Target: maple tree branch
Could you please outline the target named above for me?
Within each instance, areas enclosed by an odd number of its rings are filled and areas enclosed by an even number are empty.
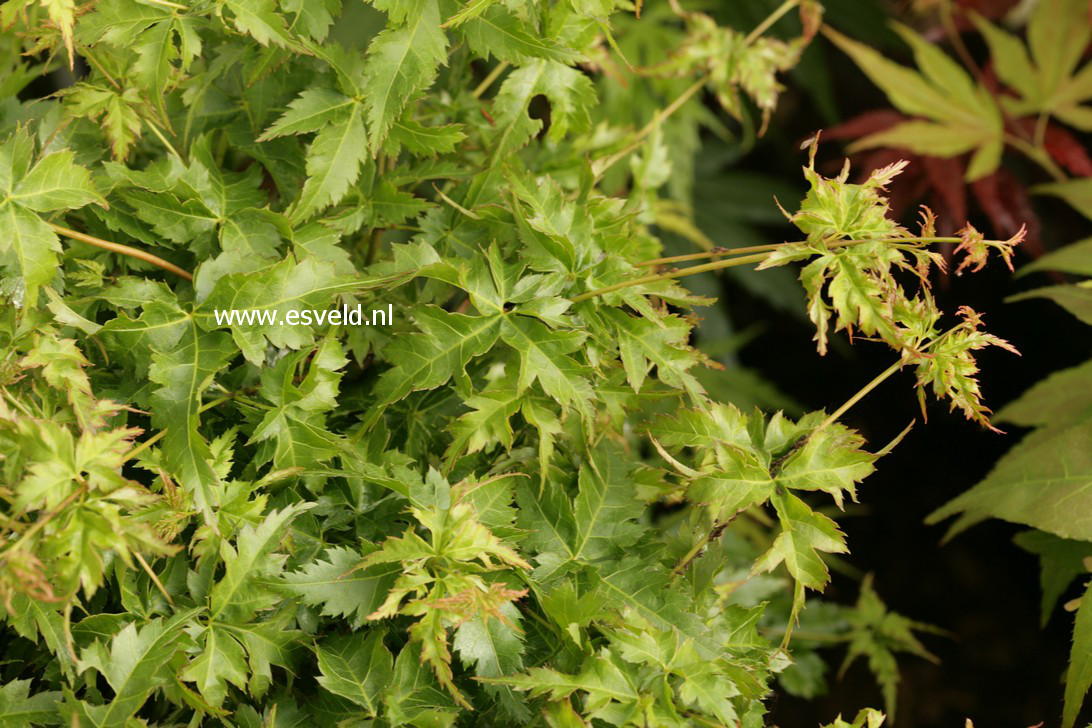
[[[807,241],[792,241],[781,243],[759,245],[735,248],[718,247],[713,250],[647,260],[634,264],[638,267],[652,266],[697,260],[714,257],[733,256],[762,251],[772,251],[786,245],[796,245],[809,243]],[[829,247],[843,247],[861,244],[883,242],[961,243],[961,238],[955,237],[901,237],[897,238],[854,239],[830,241],[825,245]]]
[[[636,133],[632,142],[623,149],[604,159],[601,164],[593,164],[595,178],[599,179],[608,169],[640,147],[646,137],[656,129],[660,124],[671,116],[705,85],[708,78],[704,75],[684,91],[669,105],[657,113],[652,120]]]
[[[769,253],[760,253],[753,255],[743,256],[686,268],[624,281],[587,292],[574,297],[570,299],[574,304],[594,297],[626,288],[653,282],[687,276],[709,271],[762,262],[768,257]]]
[[[707,535],[699,541],[680,561],[674,568],[671,573],[672,578],[680,574],[713,542],[717,540],[728,526],[729,522],[717,520]]]
[[[508,62],[499,62],[472,92],[472,96],[477,99],[481,97],[497,79],[510,65]]]
[[[779,244],[767,244],[735,248],[728,248],[720,246],[707,251],[664,257],[642,261],[634,264],[637,267],[647,267],[699,260],[710,258],[741,255],[751,253],[775,250]]]
[[[129,246],[108,241],[51,223],[49,224],[57,234],[106,250],[142,260],[180,276],[189,281],[193,281],[193,275],[187,271],[159,257],[145,251]]]
[[[767,31],[775,23],[782,17],[794,8],[799,5],[801,0],[785,0],[782,5],[775,9],[772,13],[747,35],[743,42],[743,46],[748,46]]]
[[[830,425],[837,420],[865,396],[900,369],[905,364],[901,358],[875,377],[829,416],[807,436],[810,438]]]
[[[186,161],[174,146],[170,142],[154,122],[150,119],[142,117],[142,120],[165,147],[168,151],[181,161]]]
[[[749,255],[737,255],[728,259],[661,273],[649,275],[621,282],[583,293],[570,299],[574,304],[594,297],[626,288],[653,282],[687,276],[710,271],[762,262],[774,251],[783,246],[798,244],[805,241],[791,242],[731,250],[725,250],[650,260],[636,265],[649,265],[708,257],[730,255],[740,251],[755,249],[765,251]],[[905,238],[849,240],[836,240],[825,244],[829,247],[838,247],[879,242],[921,242],[960,243],[962,238],[954,237],[907,237]]]
[[[138,551],[131,552],[140,565],[150,578],[168,603],[174,607],[173,599],[167,591],[156,573],[153,571],[148,563]]]

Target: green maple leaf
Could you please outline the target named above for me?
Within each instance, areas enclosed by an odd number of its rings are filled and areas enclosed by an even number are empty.
[[[258,526],[246,525],[239,530],[234,547],[227,539],[220,544],[221,556],[226,565],[223,576],[212,588],[209,595],[209,613],[212,620],[222,615],[247,617],[259,609],[268,608],[278,600],[266,584],[270,579],[279,578],[285,558],[274,553],[285,536],[285,528],[300,513],[312,506],[306,503],[297,503],[278,511],[274,511],[266,515]]]
[[[423,664],[420,647],[412,642],[404,646],[395,660],[394,671],[388,689],[383,696],[383,704],[389,718],[397,724],[410,724],[420,721],[427,721],[435,725],[450,726],[454,724],[459,710],[449,695],[440,688],[432,672]]]
[[[813,413],[794,423],[779,413],[766,422],[759,413],[749,418],[730,405],[715,405],[708,410],[685,410],[674,416],[656,419],[650,431],[657,444],[705,449],[698,469],[683,467],[689,482],[687,495],[692,501],[711,505],[722,521],[749,507],[765,502],[780,488],[799,490],[821,490],[830,494],[838,506],[842,506],[844,492],[856,501],[856,485],[874,470],[873,463],[878,456],[863,450],[864,440],[856,433],[835,422],[819,430],[812,430],[822,418],[822,413]]]
[[[823,726],[823,728],[881,728],[886,718],[884,714],[874,709],[866,708],[860,711],[851,723],[842,719],[840,713],[833,723]]]
[[[930,515],[926,522],[933,523],[960,514],[949,533],[953,535],[989,517],[1032,526],[1064,538],[1092,540],[1092,512],[1085,494],[1092,479],[1092,450],[1087,446],[1092,440],[1092,419],[1086,416],[1074,422],[1033,432],[1000,459],[986,478]],[[1056,504],[1062,500],[1068,503],[1067,509],[1059,510]]]
[[[777,482],[786,487],[798,490],[821,490],[829,493],[838,505],[842,507],[842,492],[846,493],[856,501],[855,485],[874,471],[873,463],[878,456],[860,449],[865,442],[858,434],[842,425],[835,423],[808,437],[803,446],[787,459],[777,475]]]
[[[595,95],[590,80],[577,70],[551,60],[538,60],[514,71],[506,78],[494,100],[494,108],[497,128],[493,140],[494,159],[498,160],[519,150],[542,128],[542,122],[529,116],[528,109],[531,99],[540,94],[545,95],[551,103],[552,118],[548,137],[553,140],[559,140],[569,133],[579,133],[590,126],[589,107],[594,103]]]
[[[364,555],[345,547],[332,547],[325,552],[322,560],[314,561],[298,571],[285,574],[284,578],[287,590],[301,598],[305,604],[321,607],[320,613],[325,616],[351,617],[355,626],[363,625],[368,615],[379,608],[400,570],[397,565],[389,564],[355,570]]]
[[[634,522],[640,515],[643,506],[626,483],[630,480],[629,469],[622,454],[609,448],[601,448],[579,472],[577,496],[571,500],[556,486],[540,489],[528,483],[521,483],[517,488],[517,496],[520,507],[519,526],[533,533],[526,543],[541,553],[549,553],[566,560],[591,562],[619,553],[638,539],[640,531]]]
[[[635,494],[624,485],[631,480],[631,469],[622,453],[614,449],[605,448],[590,459],[587,466],[582,468],[578,480],[579,490],[573,502],[573,519],[574,527],[573,558],[591,560],[601,558],[625,548],[637,539],[640,530],[635,523],[643,509]]]
[[[687,496],[692,502],[710,505],[717,514],[717,519],[724,520],[752,506],[766,502],[775,493],[775,482],[767,469],[746,459],[730,458],[714,472],[694,478],[688,485]]]
[[[203,630],[199,638],[201,649],[199,656],[188,664],[180,675],[183,680],[194,683],[203,700],[215,708],[221,706],[228,695],[228,683],[232,684],[241,690],[245,690],[248,676],[245,651],[237,639],[225,628],[211,624]]]
[[[1075,724],[1081,707],[1092,682],[1092,606],[1091,591],[1087,588],[1081,598],[1074,623],[1073,640],[1070,661],[1065,680],[1066,686],[1062,722],[1063,728],[1071,728]]]
[[[148,27],[171,17],[171,11],[167,8],[154,5],[145,5],[133,0],[105,0],[96,5],[93,12],[81,19],[77,35],[82,42],[104,41],[114,46],[125,47],[134,36],[139,34]]]
[[[639,392],[652,365],[657,368],[658,378],[669,386],[685,390],[696,395],[704,393],[704,389],[688,370],[700,362],[700,356],[688,344],[690,325],[678,317],[670,316],[652,320],[628,316],[620,311],[608,309],[604,311],[616,329],[619,351],[630,385]]]
[[[501,61],[520,64],[539,58],[569,64],[579,60],[580,54],[563,47],[551,39],[543,37],[514,15],[497,6],[483,8],[484,3],[478,3],[479,10],[475,17],[456,20],[460,15],[448,20],[447,25],[459,24],[464,38],[475,54],[485,58],[491,55]]]
[[[364,112],[360,104],[353,103],[333,113],[335,119],[321,129],[309,146],[306,161],[307,180],[304,185],[302,193],[289,213],[292,222],[299,224],[330,205],[338,203],[358,179],[362,162],[366,159],[367,137],[363,117]]]
[[[196,506],[208,522],[214,522],[213,507],[220,501],[217,493],[220,480],[211,465],[212,454],[205,439],[198,431],[201,396],[214,377],[235,353],[229,338],[220,332],[202,332],[191,318],[174,346],[153,353],[147,379],[159,386],[150,397],[156,409],[153,421],[159,428],[168,430],[162,444],[165,462],[182,486],[192,497]]]
[[[413,154],[423,156],[433,156],[450,153],[467,137],[461,124],[448,124],[440,126],[427,126],[409,118],[404,118],[393,123],[385,144],[389,153],[396,154],[398,150],[403,148]]]
[[[1092,545],[1087,542],[1064,539],[1042,531],[1025,531],[1014,536],[1014,542],[1023,549],[1039,556],[1040,566],[1040,583],[1042,592],[1041,611],[1041,627],[1046,626],[1059,599],[1075,578],[1086,573],[1085,559],[1092,557]]]
[[[1092,67],[1087,65],[1077,70],[1091,36],[1087,19],[1087,8],[1078,0],[1050,0],[1036,6],[1027,28],[1027,46],[1016,37],[976,14],[972,18],[988,44],[998,78],[1019,93],[1020,98],[1001,97],[1002,103],[1018,116],[1036,113],[1048,113],[1070,125],[1086,131],[1092,129],[1092,109],[1084,103],[1092,99]]]
[[[1018,294],[1009,299],[1015,301],[1026,300],[1030,298],[1045,298],[1053,301],[1069,312],[1083,323],[1092,325],[1092,288],[1079,285],[1061,285],[1040,288]]]
[[[306,635],[302,631],[289,628],[292,623],[291,614],[283,613],[260,622],[252,622],[244,624],[225,624],[225,629],[246,649],[248,674],[247,689],[250,694],[258,698],[264,697],[274,680],[271,668],[275,665],[294,673],[296,661],[294,657],[297,647],[306,640]]]
[[[521,393],[537,381],[545,392],[556,400],[564,410],[572,406],[586,416],[590,411],[590,402],[594,395],[586,378],[587,368],[570,355],[581,348],[586,338],[586,334],[576,331],[552,331],[544,324],[528,317],[510,317],[505,319],[500,331],[501,338],[519,354],[520,364],[516,390]]]
[[[334,90],[321,87],[316,87],[303,90],[298,97],[288,104],[287,110],[270,126],[263,132],[257,141],[264,141],[288,135],[304,134],[319,131],[345,115],[356,102],[352,99]]]
[[[40,158],[31,166],[34,144],[24,129],[7,138],[0,146],[0,245],[0,266],[17,280],[17,296],[23,306],[35,307],[39,289],[52,281],[57,272],[61,247],[58,236],[38,214],[79,208],[94,202],[105,207],[106,203],[93,184],[88,169],[75,164],[72,151],[54,152]]]
[[[737,449],[748,449],[752,447],[752,442],[748,427],[748,418],[733,405],[713,402],[707,410],[696,410],[686,409],[678,411],[675,415],[658,418],[651,430],[661,443],[668,446],[702,447],[711,448],[718,444]]]
[[[676,631],[683,636],[692,640],[707,660],[720,656],[724,647],[703,620],[693,612],[693,603],[686,595],[672,588],[671,576],[667,570],[649,563],[647,559],[636,556],[628,556],[620,560],[602,562],[594,567],[595,583],[607,605],[619,610],[631,610],[657,629]]]
[[[5,728],[22,728],[26,726],[51,725],[60,725],[61,719],[56,710],[56,705],[62,700],[62,694],[57,691],[40,691],[30,695],[32,680],[13,680],[0,687],[0,727]]]
[[[399,117],[405,105],[413,95],[428,88],[436,77],[440,65],[446,62],[447,37],[440,28],[441,20],[437,0],[416,0],[397,22],[405,24],[384,30],[370,43],[364,71],[364,81],[371,91],[365,98],[364,105],[369,127],[369,143],[374,155],[378,153],[392,126]]]
[[[424,307],[416,310],[414,316],[420,333],[398,338],[384,350],[384,357],[396,364],[381,376],[373,392],[376,402],[376,417],[381,412],[380,407],[403,398],[412,392],[438,387],[460,373],[469,361],[492,348],[500,333],[501,319],[496,315],[475,317],[449,313],[435,307]]]
[[[336,0],[319,0],[315,1],[303,0],[283,0],[281,4],[285,10],[296,13],[296,21],[293,27],[298,27],[300,31],[309,36],[312,40],[320,42],[325,40],[331,26],[342,9],[341,3]]]
[[[388,686],[393,670],[393,658],[383,643],[383,630],[373,629],[366,634],[361,632],[348,637],[335,638],[326,640],[317,647],[320,674],[317,680],[322,687],[363,707],[372,715],[378,714],[381,693]]]
[[[293,46],[297,43],[290,34],[284,17],[277,12],[274,0],[223,0],[223,4],[233,13],[233,23],[240,32],[248,34],[262,45],[272,44],[283,47]]]
[[[578,692],[586,694],[587,718],[595,718],[600,714],[609,715],[613,712],[631,712],[642,695],[634,676],[625,666],[607,656],[596,656],[585,661],[579,673],[569,674],[550,668],[533,668],[524,675],[501,678],[495,681],[508,685],[517,690],[526,691],[533,697],[548,696],[553,701],[560,701]]]
[[[173,351],[186,333],[190,330],[191,322],[185,311],[180,308],[172,295],[165,295],[161,301],[151,297],[137,300],[143,294],[157,295],[158,291],[151,291],[141,288],[131,292],[119,292],[117,297],[111,292],[110,297],[119,304],[131,304],[131,307],[144,306],[140,316],[134,319],[124,312],[105,323],[99,333],[111,356],[115,356],[142,379],[146,377],[153,360],[153,352],[166,352]]]
[[[448,459],[457,457],[465,452],[472,453],[488,448],[491,444],[498,444],[507,449],[511,448],[513,441],[513,432],[509,421],[520,409],[523,399],[513,388],[489,391],[467,398],[463,404],[472,409],[451,424],[450,429],[453,436],[452,442],[445,454]]]
[[[522,636],[519,611],[509,603],[500,608],[502,619],[470,619],[459,626],[455,633],[453,647],[467,667],[473,667],[476,676],[480,678],[497,678],[519,672],[524,668],[522,657],[526,649]],[[527,720],[531,714],[522,701],[512,693],[511,688],[490,685],[486,689],[497,697],[506,713],[514,720]]]
[[[67,90],[64,95],[67,113],[75,117],[84,117],[94,120],[100,120],[103,131],[109,141],[114,158],[124,161],[132,147],[141,136],[143,127],[141,113],[146,104],[142,98],[139,89],[131,87],[120,90],[110,86],[82,83]]]
[[[523,205],[517,206],[514,211],[525,243],[529,246],[528,259],[536,269],[573,273],[588,265],[601,253],[594,236],[594,220],[586,206],[575,204],[567,199],[558,185],[551,180],[541,184],[529,184],[521,175],[509,174],[508,180],[514,193]]]
[[[915,634],[914,630],[935,632],[940,631],[932,626],[913,621],[899,614],[889,611],[872,587],[872,579],[870,574],[862,583],[858,601],[854,609],[846,614],[850,627],[850,641],[840,672],[844,673],[853,662],[860,657],[866,657],[870,668],[883,691],[887,713],[894,720],[895,715],[897,687],[900,677],[895,655],[899,652],[912,654],[937,663],[937,658],[922,645]]]
[[[313,468],[337,454],[343,445],[339,438],[327,429],[325,413],[336,408],[341,369],[348,363],[338,341],[326,338],[313,352],[303,351],[284,357],[273,367],[262,372],[261,395],[274,405],[264,416],[253,432],[251,442],[273,441],[274,446],[272,459],[276,468]],[[303,362],[309,359],[310,363],[306,376],[297,382],[296,375]]]
[[[183,244],[208,235],[215,229],[218,217],[203,201],[193,198],[181,198],[171,193],[138,189],[123,191],[120,196],[135,210],[138,217],[149,224],[155,233],[175,243]]]
[[[110,642],[109,653],[103,643],[97,641],[82,652],[78,664],[81,672],[94,668],[107,680],[114,692],[114,698],[105,706],[89,709],[94,725],[124,727],[131,716],[141,707],[151,692],[172,682],[175,673],[169,666],[176,654],[190,642],[181,627],[195,615],[196,609],[177,614],[168,620],[153,620],[141,628],[134,624],[126,625]]]
[[[199,21],[192,16],[175,14],[165,7],[144,5],[133,0],[109,0],[96,5],[94,13],[82,19],[77,29],[77,36],[82,43],[104,42],[118,49],[133,48],[139,57],[133,67],[134,76],[146,89],[149,97],[162,115],[166,116],[165,98],[168,91],[175,86],[176,67],[173,63],[178,62],[177,70],[185,72],[202,51],[201,39],[198,33]]]
[[[829,573],[819,553],[844,553],[848,551],[844,537],[832,520],[812,510],[800,499],[789,493],[776,493],[770,498],[778,514],[782,530],[769,550],[755,562],[752,571],[756,573],[771,571],[783,562],[797,583],[814,590],[822,590],[829,580]]]

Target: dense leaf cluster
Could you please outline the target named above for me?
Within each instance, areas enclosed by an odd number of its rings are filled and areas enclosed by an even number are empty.
[[[681,257],[717,260],[677,271],[657,236],[662,225],[689,230],[687,174],[701,131],[756,114],[766,123],[780,91],[779,72],[793,65],[821,22],[815,3],[788,3],[756,29],[731,29],[673,3],[630,6],[610,0],[371,0],[237,0],[11,1],[0,10],[7,73],[0,102],[0,287],[6,300],[0,315],[0,598],[4,616],[0,724],[311,726],[316,725],[760,725],[776,685],[805,696],[822,689],[821,635],[849,645],[847,661],[866,656],[893,712],[898,651],[929,657],[910,621],[888,611],[867,583],[856,608],[804,601],[829,583],[828,556],[848,551],[828,506],[851,498],[879,458],[839,415],[747,412],[710,396],[699,372],[712,361],[692,345],[695,307],[711,304],[676,281],[700,270],[799,262],[821,353],[836,330],[885,342],[898,355],[890,370],[914,366],[920,391],[931,390],[984,423],[972,351],[1004,342],[981,332],[974,311],[948,329],[928,290],[933,245],[958,244],[978,266],[992,248],[1008,259],[1013,242],[988,242],[972,229],[938,238],[927,210],[920,236],[891,221],[882,191],[897,167],[857,184],[805,168],[810,190],[792,218],[804,240]],[[358,303],[397,311],[389,327],[219,322],[215,310],[304,311]],[[55,99],[19,101],[25,83],[82,58],[90,70]],[[789,40],[766,34],[796,4],[800,16]],[[877,727],[883,716],[864,711],[852,725]]]

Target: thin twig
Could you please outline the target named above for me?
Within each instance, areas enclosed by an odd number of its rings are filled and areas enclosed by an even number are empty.
[[[651,133],[664,121],[672,115],[706,84],[707,78],[703,76],[688,88],[669,105],[655,115],[653,119],[640,130],[636,134],[633,141],[622,150],[606,158],[599,164],[592,164],[596,179],[600,178],[608,169],[637,149],[646,137]]]
[[[761,23],[747,35],[743,42],[743,46],[748,46],[764,33],[784,15],[800,4],[800,0],[786,0],[776,9]]]
[[[810,438],[837,420],[865,396],[900,369],[905,364],[900,358],[862,388],[829,416],[814,430],[807,436]]]
[[[735,256],[750,253],[775,250],[788,245],[808,244],[808,241],[791,241],[783,243],[768,244],[734,248],[718,247],[713,250],[647,260],[635,264],[636,267],[641,267],[662,265],[716,257]],[[912,242],[935,243],[962,243],[961,237],[901,237],[894,238],[852,239],[825,242],[826,248],[841,247],[872,243],[908,243]]]
[[[472,96],[477,99],[481,97],[505,70],[510,66],[509,62],[499,62],[472,92]]]
[[[671,574],[672,578],[680,574],[713,542],[719,538],[728,525],[728,521],[717,521],[707,535],[694,546],[673,569]]]
[[[172,598],[163,585],[158,577],[138,551],[132,551],[133,555],[148,575],[170,605],[175,606]]]
[[[642,261],[633,265],[637,267],[648,267],[713,258],[729,256],[734,256],[765,251],[775,250],[779,244],[769,244],[735,248],[718,247],[708,251],[664,257]]]
[[[687,276],[714,270],[762,262],[768,257],[769,253],[762,253],[754,255],[743,256],[667,272],[624,281],[578,295],[570,299],[574,304],[594,297],[626,288],[644,284]]]
[[[184,163],[185,160],[174,146],[170,142],[154,122],[147,118],[142,119],[147,126],[167,149],[172,154],[177,158]]]
[[[133,247],[108,241],[51,223],[52,229],[60,235],[92,245],[99,248],[139,259],[176,274],[190,281],[194,280],[193,275],[187,271],[159,257]]]
[[[368,248],[366,254],[365,265],[371,266],[378,258],[379,252],[381,246],[384,228],[379,227],[372,230],[369,241]]]
[[[99,71],[116,90],[121,91],[122,87],[118,81],[110,74],[106,70],[91,51],[89,47],[85,46],[81,46],[80,55]]]

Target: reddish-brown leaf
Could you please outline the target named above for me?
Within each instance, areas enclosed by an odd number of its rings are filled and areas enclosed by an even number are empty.
[[[1066,129],[1051,122],[1047,127],[1044,139],[1044,145],[1047,151],[1056,162],[1072,174],[1084,177],[1092,176],[1092,160],[1085,146],[1072,134]]]
[[[857,139],[867,135],[886,130],[910,118],[893,109],[888,108],[867,111],[823,132],[824,139]]]

